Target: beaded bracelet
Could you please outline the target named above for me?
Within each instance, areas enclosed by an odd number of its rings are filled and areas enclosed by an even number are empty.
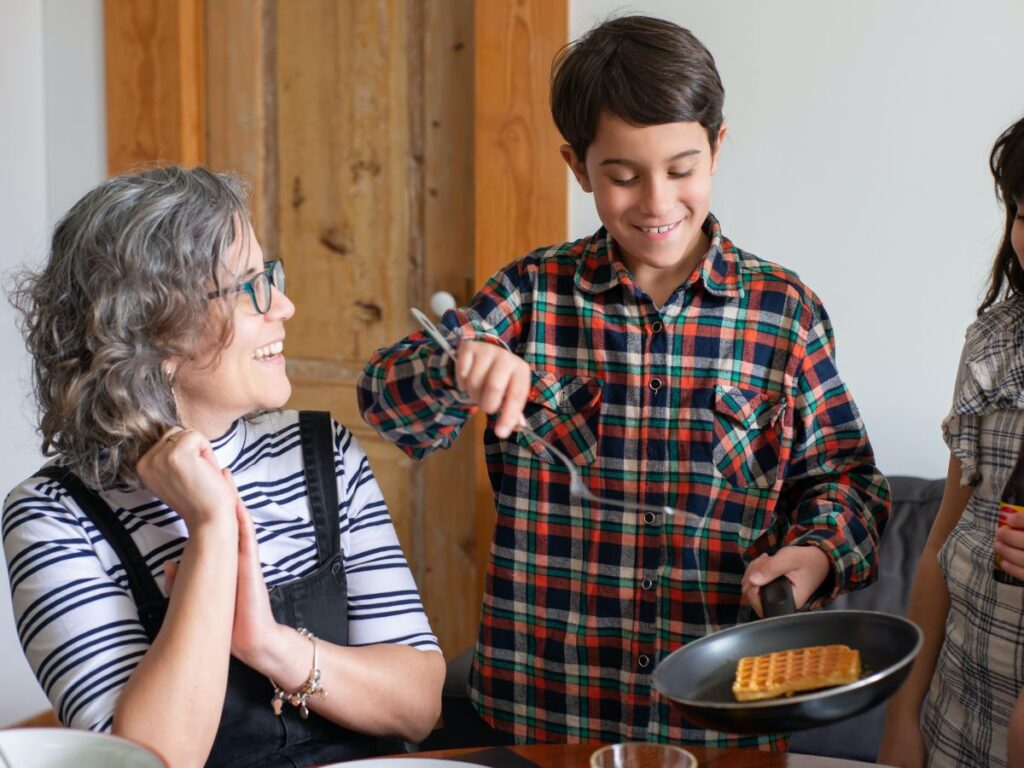
[[[321,672],[318,665],[318,651],[316,637],[304,627],[296,629],[300,635],[309,639],[313,647],[313,658],[311,671],[306,681],[298,691],[292,693],[282,690],[271,678],[270,683],[274,686],[274,692],[271,703],[275,715],[281,716],[283,705],[286,701],[299,709],[299,714],[303,719],[307,719],[309,713],[307,705],[308,699],[312,696],[326,697],[327,693],[320,685]]]

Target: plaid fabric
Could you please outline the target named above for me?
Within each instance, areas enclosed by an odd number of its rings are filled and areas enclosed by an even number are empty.
[[[993,548],[1000,494],[1013,470],[1024,436],[1024,297],[1016,297],[991,308],[968,329],[951,411],[943,423],[944,439],[961,463],[963,482],[974,486],[969,502],[940,552],[939,559],[950,597],[944,640],[925,705],[924,733],[929,755],[928,764],[935,768],[1007,765],[1007,723],[1018,694],[1024,687],[1024,589],[993,580]]]
[[[736,737],[690,727],[650,686],[657,661],[686,642],[752,617],[740,603],[740,579],[749,560],[784,543],[808,543],[824,549],[836,567],[830,593],[862,586],[874,579],[876,545],[888,512],[888,485],[876,468],[860,417],[834,366],[830,323],[818,299],[792,273],[741,251],[724,237],[711,216],[705,225],[712,247],[691,278],[660,308],[633,282],[606,233],[534,252],[493,277],[467,308],[445,313],[444,324],[455,341],[473,339],[504,344],[531,364],[535,375],[526,416],[530,425],[570,457],[596,494],[672,507],[691,513],[668,516],[612,512],[570,497],[567,473],[547,451],[519,435],[500,441],[489,428],[484,443],[498,513],[470,693],[485,719],[522,742],[645,739],[705,744],[785,746],[782,736]],[[366,421],[416,459],[450,444],[474,409],[456,400],[452,372],[434,344],[418,333],[373,356],[360,383],[360,402]]]

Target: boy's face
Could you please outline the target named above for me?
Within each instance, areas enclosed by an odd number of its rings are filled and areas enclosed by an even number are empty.
[[[584,191],[593,193],[598,216],[618,245],[623,261],[640,285],[647,289],[671,279],[673,288],[687,277],[706,251],[707,243],[701,228],[710,208],[711,178],[717,169],[718,155],[726,129],[723,124],[714,151],[710,147],[706,129],[695,121],[643,126],[633,125],[610,113],[602,113],[594,139],[587,150],[585,161],[581,163],[569,146],[562,146],[562,154]]]

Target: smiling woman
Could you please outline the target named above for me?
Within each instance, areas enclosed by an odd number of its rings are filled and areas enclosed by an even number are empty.
[[[307,765],[393,751],[424,736],[437,720],[444,665],[376,481],[354,436],[323,413],[281,411],[291,392],[283,354],[286,322],[294,314],[280,261],[266,261],[249,222],[244,187],[237,177],[169,167],[113,178],[85,195],[56,226],[48,261],[38,273],[26,273],[14,295],[31,355],[44,447],[55,459],[13,490],[4,504],[4,545],[20,639],[30,664],[65,725],[124,735],[158,750],[172,765]]]

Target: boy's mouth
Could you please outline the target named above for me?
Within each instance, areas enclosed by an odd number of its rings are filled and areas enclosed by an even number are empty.
[[[640,231],[647,234],[662,234],[673,230],[679,223],[678,221],[669,224],[658,226],[636,226]]]

